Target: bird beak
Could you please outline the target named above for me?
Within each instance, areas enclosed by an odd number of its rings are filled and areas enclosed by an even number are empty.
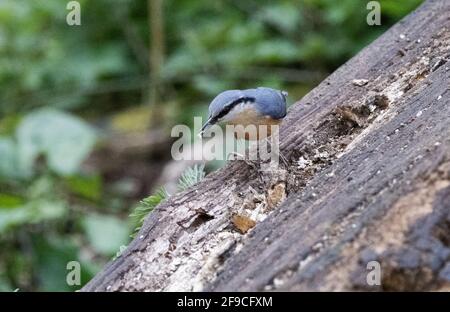
[[[213,124],[211,124],[212,118],[213,117],[209,117],[208,119],[202,127],[198,135],[198,136],[202,138],[204,133],[206,130],[207,129]]]

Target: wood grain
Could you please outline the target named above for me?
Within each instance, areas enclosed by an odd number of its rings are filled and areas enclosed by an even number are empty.
[[[108,264],[82,291],[158,291],[181,290],[189,291],[334,290],[448,290],[450,278],[450,73],[450,1],[430,0],[404,19],[349,61],[293,106],[281,126],[280,139],[281,152],[289,159],[289,168],[268,168],[262,173],[238,160],[210,175],[198,185],[160,205],[147,219],[143,228],[122,256]],[[378,286],[367,286],[367,263],[373,260],[381,262],[382,284]],[[234,226],[232,220],[234,215],[249,216],[257,223],[245,235]],[[362,85],[351,83],[356,79],[366,79],[369,83]]]

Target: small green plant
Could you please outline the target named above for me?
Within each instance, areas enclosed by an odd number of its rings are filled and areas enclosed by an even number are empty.
[[[144,199],[140,203],[129,216],[135,221],[136,227],[132,235],[133,239],[137,233],[141,228],[147,215],[152,212],[155,207],[164,201],[170,196],[163,186],[155,192],[155,193]],[[205,171],[204,164],[199,165],[197,164],[193,166],[186,169],[182,174],[178,182],[178,191],[183,191],[194,185],[202,180],[206,176]]]
[[[112,259],[113,260],[115,260],[122,255],[122,253],[126,250],[127,246],[128,245],[122,245],[119,247],[119,251],[117,251],[115,255]]]
[[[144,199],[140,203],[134,210],[130,215],[130,216],[134,221],[137,225],[132,236],[133,238],[142,226],[146,216],[159,204],[168,198],[169,194],[167,192],[164,188],[159,188],[155,193]]]
[[[197,164],[193,166],[186,169],[182,174],[180,179],[179,180],[178,185],[178,189],[179,191],[183,191],[194,185],[202,180],[205,176],[204,164],[199,165]]]

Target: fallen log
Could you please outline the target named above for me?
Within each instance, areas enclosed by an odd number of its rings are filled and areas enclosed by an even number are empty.
[[[247,164],[237,161],[210,175],[194,187],[169,199],[151,213],[136,238],[122,255],[110,263],[84,287],[84,291],[176,291],[349,290],[449,290],[450,280],[450,90],[450,2],[445,0],[429,0],[346,63],[291,108],[281,127],[281,151],[290,162],[287,168],[265,172],[262,176]],[[368,264],[373,261],[380,264],[381,282],[374,285],[367,284]],[[243,214],[251,214],[254,223],[244,221]]]

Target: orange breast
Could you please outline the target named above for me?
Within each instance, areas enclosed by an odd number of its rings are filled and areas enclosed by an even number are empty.
[[[272,135],[272,133],[276,132],[281,122],[281,120],[274,119],[269,117],[260,117],[257,119],[252,120],[252,122],[238,123],[235,122],[229,123],[234,125],[234,134],[235,138],[240,139],[250,140],[252,141],[256,140],[260,140]]]
[[[241,104],[230,112],[227,117],[226,123],[229,125],[234,125],[234,136],[239,139],[251,140],[252,141],[262,139],[271,135],[278,127],[282,119],[274,119],[268,116],[263,116],[255,110],[253,105]]]

